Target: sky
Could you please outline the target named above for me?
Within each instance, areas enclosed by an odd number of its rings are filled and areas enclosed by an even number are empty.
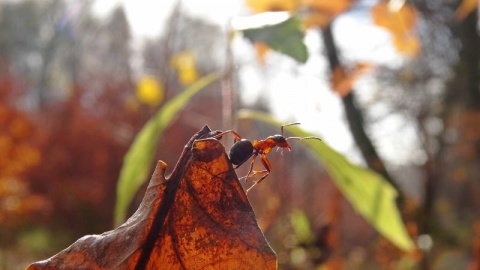
[[[159,35],[165,26],[165,22],[178,1],[172,0],[155,1],[147,0],[96,0],[94,4],[93,8],[96,13],[102,16],[107,14],[114,7],[122,3],[124,7],[133,32],[138,38],[151,38]],[[204,18],[220,25],[225,25],[232,16],[247,13],[242,0],[231,0],[227,1],[215,0],[182,0],[180,4],[193,14]]]
[[[340,152],[345,154],[356,163],[362,164],[362,160],[356,148],[344,119],[343,106],[339,97],[328,88],[329,72],[322,54],[322,44],[318,32],[307,32],[305,41],[312,54],[307,63],[300,66],[293,61],[274,53],[268,56],[265,66],[259,66],[255,53],[249,44],[243,40],[235,40],[233,46],[236,57],[241,57],[244,64],[238,71],[243,102],[247,104],[262,94],[268,96],[273,114],[287,122],[298,121],[302,123],[302,127],[318,134],[330,145]],[[388,32],[372,25],[369,14],[369,7],[377,1],[366,0],[352,11],[336,19],[334,29],[336,40],[344,59],[353,62],[359,61],[387,65],[400,65],[403,59],[393,50]],[[134,37],[140,40],[158,36],[166,25],[166,21],[177,2],[173,0],[156,1],[138,0],[96,0],[93,7],[98,16],[104,16],[117,5],[123,4]],[[181,0],[182,6],[191,14],[217,24],[224,29],[231,20],[237,22],[249,14],[242,0],[231,0],[227,1],[217,0]],[[414,131],[403,127],[404,139],[395,145],[388,139],[378,138],[379,151],[388,157],[392,157],[401,163],[409,160],[414,147],[409,140],[410,134],[414,137]],[[397,135],[401,122],[394,119],[382,127],[383,138],[388,138]],[[353,87],[358,88],[375,88],[370,76],[367,74]],[[398,151],[399,147],[405,151]]]

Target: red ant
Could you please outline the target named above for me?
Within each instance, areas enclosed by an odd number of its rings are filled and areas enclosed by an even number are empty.
[[[258,175],[263,175],[260,179],[254,182],[252,186],[246,190],[247,193],[252,188],[263,180],[269,175],[272,168],[271,164],[266,155],[275,147],[286,148],[290,151],[291,147],[286,140],[295,139],[299,140],[310,139],[322,140],[320,138],[311,136],[312,137],[284,137],[283,128],[287,126],[296,125],[301,123],[294,123],[286,124],[281,126],[281,135],[276,135],[270,136],[263,140],[254,140],[252,143],[250,140],[244,139],[236,132],[232,130],[225,131],[212,137],[219,139],[225,134],[230,133],[235,137],[233,146],[231,147],[229,155],[231,163],[235,165],[234,170],[243,164],[251,157],[252,157],[249,170],[246,176],[241,178],[248,180],[248,178]],[[254,162],[258,154],[265,169],[260,171],[254,171],[253,168]]]

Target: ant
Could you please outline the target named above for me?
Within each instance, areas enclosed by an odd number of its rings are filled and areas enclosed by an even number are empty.
[[[252,186],[246,190],[246,193],[256,185],[266,178],[270,174],[272,167],[270,162],[267,157],[267,155],[274,147],[287,148],[290,152],[291,147],[286,140],[295,139],[299,140],[310,139],[316,139],[321,141],[321,139],[313,136],[307,137],[284,137],[283,132],[285,126],[299,125],[300,123],[296,122],[294,123],[286,124],[281,126],[281,135],[276,135],[270,136],[263,140],[254,140],[252,143],[250,140],[244,139],[236,132],[232,130],[225,131],[212,137],[219,140],[224,134],[230,133],[235,137],[234,144],[230,150],[229,156],[231,163],[235,165],[234,169],[236,169],[246,162],[251,157],[251,163],[247,175],[244,177],[246,181],[251,177],[258,175],[262,175],[260,179],[254,182]],[[264,170],[258,171],[254,171],[253,168],[254,162],[257,156],[259,156],[263,166],[264,166]]]

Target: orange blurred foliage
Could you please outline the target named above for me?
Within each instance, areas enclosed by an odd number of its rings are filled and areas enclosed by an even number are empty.
[[[40,153],[36,148],[32,146],[28,137],[31,133],[33,128],[28,118],[24,115],[14,110],[3,105],[0,105],[0,133],[0,178],[11,177],[15,177],[29,168],[39,163],[40,159]]]
[[[332,21],[334,17],[332,14],[324,12],[321,10],[311,9],[304,19],[304,24],[305,28],[317,27],[323,28],[329,25],[331,21]]]
[[[403,36],[394,36],[393,39],[393,44],[396,49],[400,52],[406,55],[414,56],[418,54],[420,50],[420,41],[418,37],[414,34],[407,34]]]
[[[25,115],[12,108],[0,104],[0,207],[0,223],[5,226],[12,227],[18,226],[26,218],[34,213],[47,210],[51,207],[48,202],[44,197],[32,194],[29,185],[22,178],[22,174],[40,162],[40,153],[38,149],[33,146],[29,137],[33,131],[33,125]]]
[[[298,0],[246,0],[245,3],[247,7],[251,9],[254,13],[257,13],[273,11],[285,11],[292,12],[296,10],[298,8],[299,2]]]
[[[303,12],[307,11],[304,18],[304,24],[306,28],[315,27],[315,26],[324,27],[328,25],[332,21],[334,17],[344,12],[350,8],[352,4],[356,2],[356,0],[339,0],[335,1],[321,0],[262,0],[258,1],[250,0],[246,0],[245,4],[255,13],[281,11],[294,12],[300,10]]]
[[[302,4],[307,7],[317,11],[335,16],[340,14],[344,12],[349,9],[356,0],[338,0],[334,1],[324,0],[302,0]]]
[[[266,56],[270,49],[270,47],[266,44],[262,42],[256,42],[254,45],[256,53],[257,53],[257,58],[259,59],[260,63],[264,64],[265,62]]]
[[[470,13],[474,11],[478,8],[479,0],[462,0],[460,5],[457,9],[455,13],[455,18],[460,21],[465,19]]]
[[[0,180],[0,224],[7,227],[12,228],[19,226],[26,220],[30,218],[33,214],[41,212],[45,213],[51,210],[51,204],[44,196],[32,194],[29,185],[24,181],[17,178],[4,178]]]
[[[333,91],[334,91],[338,94],[343,97],[347,95],[352,91],[353,85],[358,78],[373,67],[373,65],[368,63],[358,63],[353,70],[347,71],[344,67],[338,66],[334,69],[331,75],[330,79],[330,83]]]
[[[379,26],[386,28],[393,35],[393,44],[397,51],[404,54],[413,56],[419,53],[420,47],[420,42],[414,31],[418,18],[418,13],[414,7],[405,3],[400,6],[393,6],[392,4],[385,2],[380,2],[371,8],[371,15],[374,23]]]

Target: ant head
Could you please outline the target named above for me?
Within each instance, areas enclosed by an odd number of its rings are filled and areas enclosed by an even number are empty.
[[[276,142],[277,146],[282,148],[286,148],[290,150],[291,150],[291,148],[289,144],[288,145],[286,138],[282,135],[277,135],[279,134],[271,136],[275,142]]]
[[[301,140],[308,139],[312,139],[321,140],[320,138],[312,136],[306,137],[291,137],[285,138],[283,135],[283,131],[284,127],[289,126],[295,125],[299,125],[301,123],[295,122],[294,123],[286,124],[281,126],[281,135],[274,135],[273,137],[274,139],[277,143],[279,147],[287,148],[290,150],[291,148],[289,144],[288,146],[287,140],[292,139]]]

